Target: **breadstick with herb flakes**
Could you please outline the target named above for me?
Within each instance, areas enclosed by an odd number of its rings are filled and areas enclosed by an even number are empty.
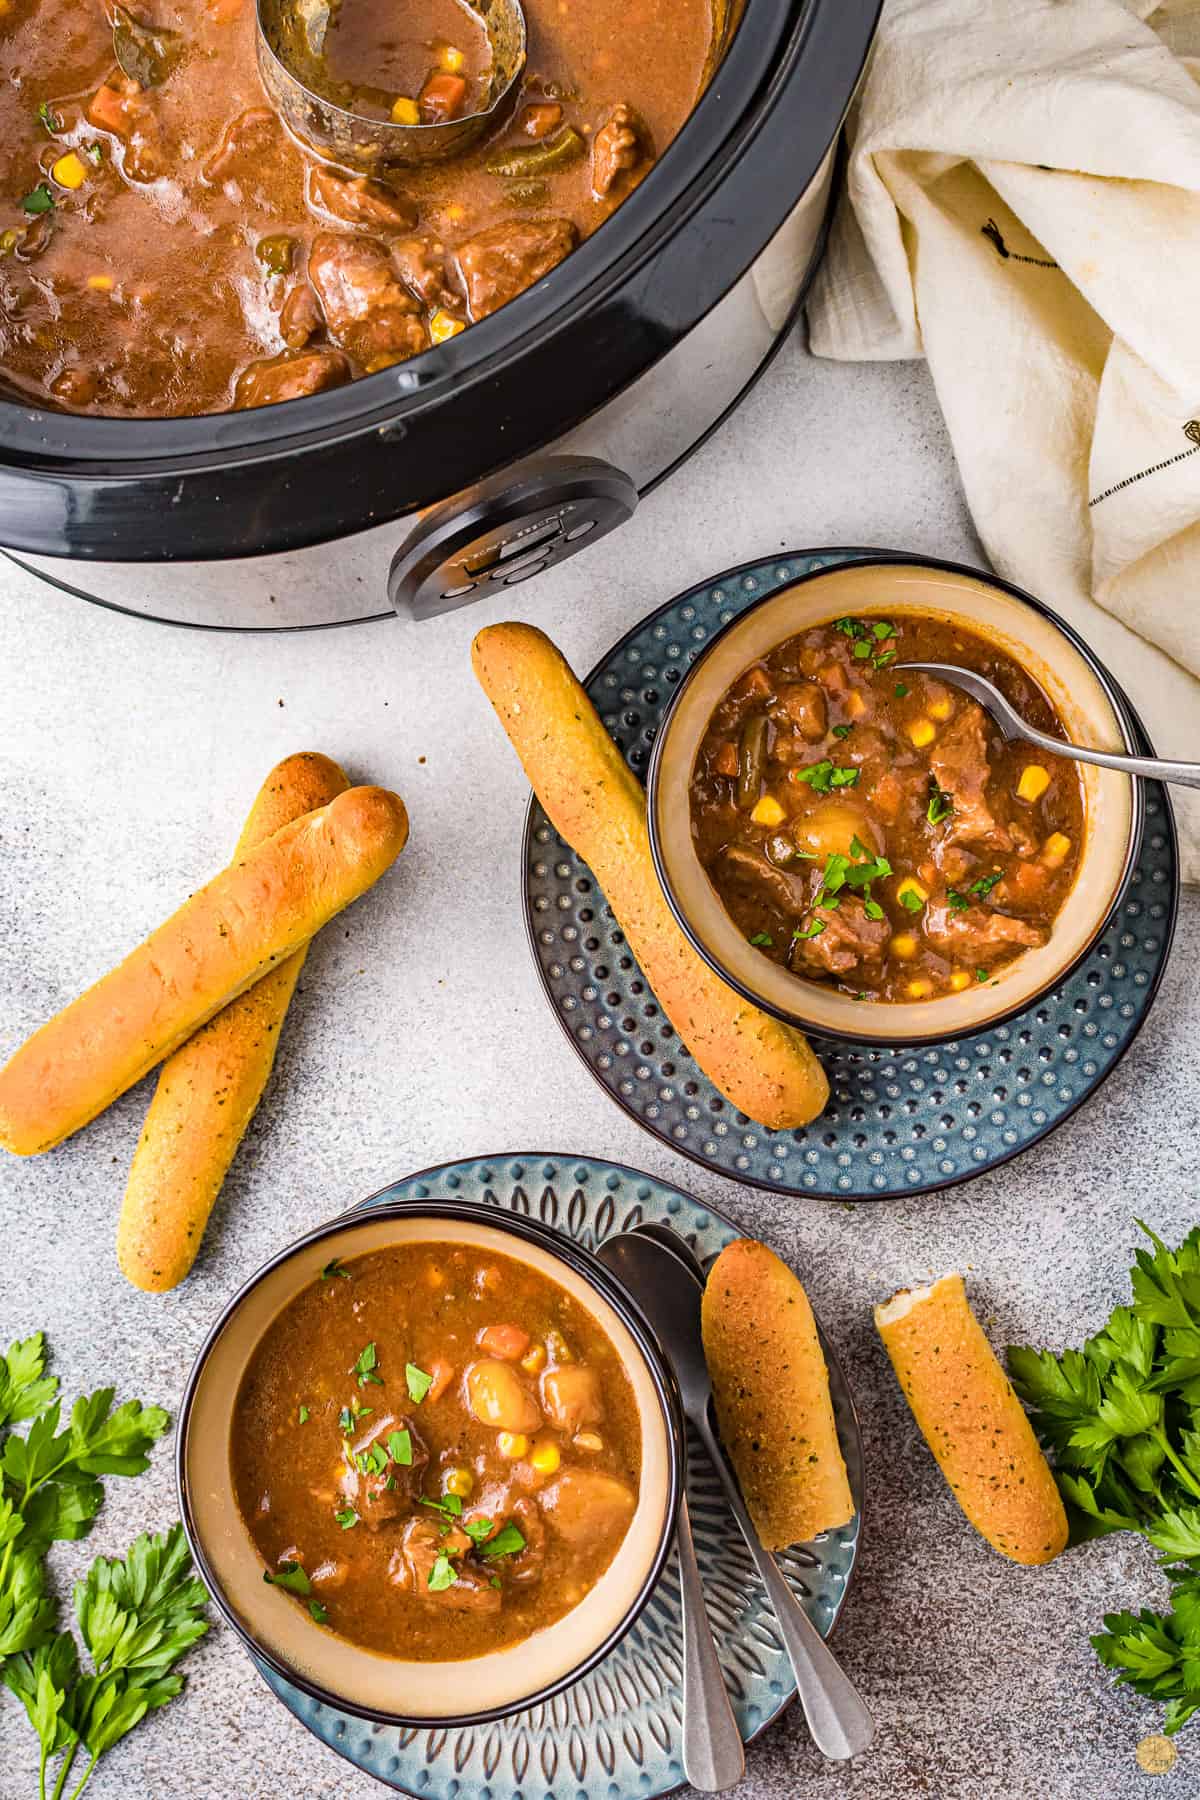
[[[116,967],[28,1039],[0,1071],[0,1146],[22,1156],[44,1152],[87,1124],[236,997],[305,945],[330,919],[373,885],[400,853],[408,834],[407,814],[399,796],[377,787],[356,787],[287,826],[216,875]]]
[[[307,944],[217,1014],[163,1064],[130,1170],[117,1231],[117,1262],[130,1283],[146,1291],[165,1292],[182,1282],[194,1263],[208,1220],[235,1155],[256,1110],[272,1070],[281,1029],[307,954]],[[351,785],[337,764],[319,753],[303,752],[286,758],[272,770],[256,798],[237,845],[234,860],[293,821],[329,803]]]
[[[474,639],[473,668],[515,749],[534,790],[555,827],[591,868],[654,994],[698,1065],[735,1107],[769,1129],[792,1129],[811,1121],[825,1106],[829,1091],[826,1075],[803,1035],[739,997],[694,950],[671,913],[654,869],[649,843],[644,792],[561,653],[543,633],[522,623],[505,623],[486,628]]]
[[[772,1550],[807,1541],[852,1519],[855,1510],[833,1413],[828,1374],[811,1306],[798,1278],[765,1244],[742,1238],[726,1246],[708,1274],[702,1305],[702,1333],[721,1439],[733,1463],[749,1511],[762,1542]]]
[[[1062,1500],[1031,1423],[971,1309],[961,1275],[952,1272],[924,1288],[901,1291],[875,1310],[875,1322],[913,1414],[965,1516],[998,1552],[1023,1565],[1047,1564],[1067,1546],[1068,1524]]]

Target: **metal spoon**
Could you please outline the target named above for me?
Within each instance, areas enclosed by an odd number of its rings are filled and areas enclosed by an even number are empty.
[[[908,671],[929,675],[958,687],[976,699],[991,716],[1007,740],[1022,740],[1052,754],[1134,775],[1190,787],[1200,787],[1200,764],[1109,752],[1072,745],[1042,732],[1027,723],[993,684],[976,673],[951,665],[919,662],[893,664],[893,672]]]
[[[598,1255],[632,1293],[646,1315],[674,1367],[687,1416],[701,1436],[768,1593],[796,1679],[799,1698],[815,1745],[829,1759],[844,1760],[867,1748],[875,1731],[869,1712],[789,1586],[776,1562],[760,1541],[745,1506],[735,1477],[710,1419],[711,1386],[703,1350],[700,1319],[701,1285],[674,1246],[668,1248],[658,1233],[640,1229],[618,1234],[601,1245]]]

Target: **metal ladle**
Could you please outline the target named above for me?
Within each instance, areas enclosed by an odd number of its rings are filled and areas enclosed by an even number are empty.
[[[464,152],[498,122],[515,95],[527,54],[526,22],[521,0],[462,0],[485,29],[492,54],[485,106],[470,115],[437,123],[411,125],[368,116],[343,103],[353,95],[352,85],[332,78],[324,61],[327,31],[341,0],[256,0],[258,67],[267,98],[294,134],[318,154],[371,175],[391,167],[437,162]]]

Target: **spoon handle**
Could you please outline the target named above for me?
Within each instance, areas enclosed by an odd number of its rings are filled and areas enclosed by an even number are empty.
[[[868,1747],[875,1733],[870,1713],[789,1586],[773,1556],[763,1546],[749,1516],[728,1460],[707,1419],[694,1418],[732,1509],[768,1593],[797,1683],[798,1696],[814,1743],[824,1756],[834,1761],[850,1758]]]
[[[1167,760],[1151,757],[1109,752],[1067,744],[1022,722],[1022,737],[1032,744],[1056,756],[1115,770],[1126,774],[1200,789],[1200,763]]]
[[[683,1770],[690,1785],[701,1792],[718,1793],[734,1787],[745,1773],[744,1744],[731,1706],[707,1614],[685,1495],[680,1501],[677,1528],[683,1623]]]

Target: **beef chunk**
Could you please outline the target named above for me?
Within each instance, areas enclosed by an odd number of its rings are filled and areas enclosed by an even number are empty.
[[[478,320],[489,315],[545,276],[573,250],[579,238],[574,223],[561,219],[513,221],[492,227],[467,240],[458,251],[458,259],[473,319]]]
[[[528,1496],[524,1496],[515,1502],[511,1510],[511,1517],[525,1539],[525,1548],[515,1555],[504,1559],[507,1576],[513,1582],[528,1586],[540,1579],[546,1555],[546,1524],[537,1502]]]
[[[761,905],[764,901],[786,917],[797,920],[807,911],[811,898],[811,882],[807,873],[792,873],[776,866],[762,853],[748,846],[731,843],[721,854],[722,890],[735,901],[739,889],[750,902]]]
[[[133,181],[151,182],[167,172],[168,160],[162,146],[155,101],[144,93],[139,82],[120,75],[99,88],[89,104],[87,115],[93,125],[121,139],[125,145],[121,171]]]
[[[315,237],[309,255],[309,278],[322,305],[330,335],[369,371],[412,356],[427,347],[428,339],[417,301],[401,286],[383,245],[373,238],[324,231]]]
[[[778,706],[788,723],[809,743],[819,742],[825,737],[827,730],[827,706],[825,693],[818,684],[806,682],[781,686],[777,695]]]
[[[416,223],[417,209],[411,201],[383,183],[364,176],[348,177],[337,174],[322,164],[313,164],[308,179],[308,200],[311,207],[343,222],[385,231],[410,231]]]
[[[957,909],[942,901],[931,902],[926,906],[923,918],[924,935],[936,950],[955,959],[987,965],[1012,951],[1045,944],[1048,934],[1046,930],[984,907],[972,906]]]
[[[456,1525],[445,1531],[435,1519],[413,1517],[405,1528],[400,1545],[388,1570],[396,1585],[431,1604],[448,1610],[493,1613],[501,1607],[501,1591],[490,1586],[490,1578],[472,1566],[467,1559],[473,1541]],[[429,1577],[439,1556],[444,1553],[451,1559],[456,1572],[454,1584],[441,1589],[430,1589]]]
[[[820,922],[824,928],[817,935],[794,940],[791,957],[792,967],[799,973],[831,973],[842,977],[866,964],[878,964],[890,937],[890,927],[886,919],[869,919],[859,902],[843,898],[837,908],[817,907],[812,914],[813,922]]]
[[[342,1483],[342,1491],[367,1527],[373,1530],[392,1524],[411,1513],[419,1495],[423,1473],[429,1461],[429,1453],[407,1417],[385,1416],[376,1427],[348,1446],[355,1466],[347,1471]],[[397,1463],[389,1453],[386,1465],[382,1470],[371,1467],[367,1473],[358,1467],[358,1459],[367,1457],[377,1444],[386,1453],[391,1434],[398,1431],[408,1431],[412,1459],[410,1464]]]
[[[324,326],[324,320],[314,292],[306,281],[292,288],[284,300],[279,317],[279,329],[284,342],[290,349],[303,349]]]
[[[257,167],[267,153],[273,150],[282,127],[276,112],[269,105],[246,109],[228,124],[216,149],[209,157],[202,168],[208,182],[221,183],[244,167]]]
[[[461,295],[450,286],[444,245],[419,236],[402,238],[391,244],[390,252],[393,264],[403,283],[427,308],[452,310],[461,305]]]
[[[654,155],[652,141],[647,127],[633,108],[623,102],[616,106],[609,118],[595,134],[592,152],[592,185],[595,196],[600,199],[630,187],[644,174]]]
[[[348,359],[338,351],[327,347],[318,347],[249,363],[239,374],[235,388],[234,409],[241,410],[291,400],[344,384],[353,377]]]
[[[998,850],[1008,850],[1012,845],[1010,834],[996,820],[986,799],[986,785],[991,773],[987,759],[983,712],[975,703],[963,705],[930,750],[930,768],[936,785],[951,797],[954,811],[947,822],[945,836],[948,842],[981,843]]]

